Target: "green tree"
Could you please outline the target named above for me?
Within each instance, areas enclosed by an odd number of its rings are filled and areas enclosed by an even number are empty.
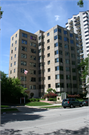
[[[83,4],[83,0],[79,0],[77,3],[77,4],[79,7],[83,7],[84,3]]]
[[[50,87],[47,91],[49,94],[51,92],[56,93],[56,90],[51,88]]]

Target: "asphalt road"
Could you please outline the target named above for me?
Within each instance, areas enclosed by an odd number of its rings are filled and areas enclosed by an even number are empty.
[[[85,107],[70,108],[62,109],[64,108],[52,109],[47,110],[45,109],[34,108],[22,107],[18,107],[18,108],[20,112],[14,113],[2,114],[1,119],[1,128],[0,126],[1,135],[76,135],[74,134],[81,135],[89,135],[89,106]]]

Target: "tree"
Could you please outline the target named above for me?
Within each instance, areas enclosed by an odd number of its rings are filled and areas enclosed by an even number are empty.
[[[1,6],[0,8],[0,20],[2,17],[3,11],[1,11]]]
[[[83,7],[84,3],[83,4],[83,0],[79,0],[79,2],[77,2],[77,6],[78,5],[81,7]]]
[[[51,88],[50,87],[47,91],[49,94],[51,92],[56,93],[56,90]]]

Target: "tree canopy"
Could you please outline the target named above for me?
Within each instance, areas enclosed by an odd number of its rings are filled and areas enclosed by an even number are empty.
[[[79,7],[83,7],[84,3],[83,0],[79,0],[77,3],[77,4]]]

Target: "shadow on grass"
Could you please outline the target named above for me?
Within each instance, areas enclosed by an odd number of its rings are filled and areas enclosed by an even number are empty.
[[[71,130],[61,129],[51,133],[47,133],[41,134],[36,133],[33,131],[28,131],[30,132],[23,134],[26,135],[88,135],[89,131],[89,128],[87,127],[83,127],[85,128],[82,128],[78,130]],[[3,130],[1,130],[1,135],[23,135],[19,132],[23,131],[21,130],[7,129]]]

